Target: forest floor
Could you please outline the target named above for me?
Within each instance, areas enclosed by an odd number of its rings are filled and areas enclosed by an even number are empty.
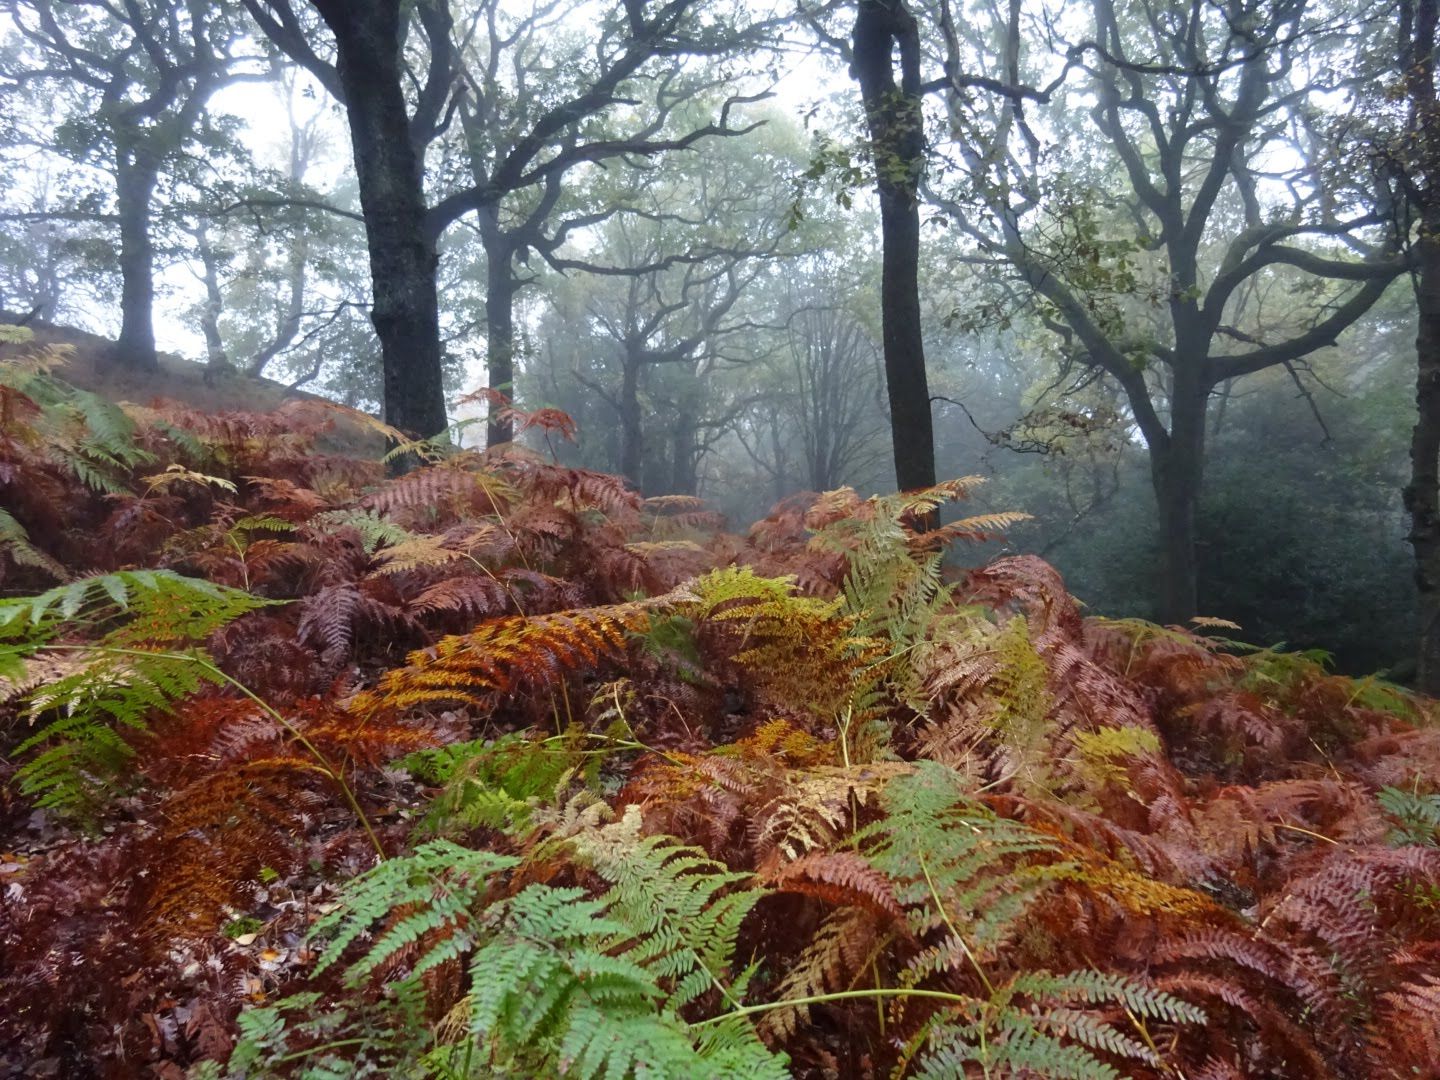
[[[993,538],[1021,515],[983,511],[922,534],[915,522],[976,492],[975,477],[896,497],[861,499],[850,489],[794,497],[741,533],[689,497],[640,498],[617,477],[565,467],[525,447],[427,457],[401,478],[332,442],[337,422],[381,439],[378,425],[311,399],[244,399],[171,370],[157,406],[144,385],[95,380],[87,341],[65,365],[43,330],[0,362],[0,1076],[1021,1077],[1440,1077],[1440,731],[1435,704],[1377,680],[1334,676],[1316,656],[1244,647],[1215,619],[1182,628],[1084,616],[1052,567],[1030,555],[965,566],[964,545]],[[517,428],[563,438],[568,417],[516,411]]]

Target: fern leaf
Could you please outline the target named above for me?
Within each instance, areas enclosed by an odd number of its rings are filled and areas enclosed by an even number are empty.
[[[483,623],[469,634],[445,637],[432,648],[410,654],[408,666],[388,672],[374,691],[356,696],[352,706],[358,713],[379,708],[403,709],[430,702],[460,702],[483,703],[493,694],[510,692],[521,686],[545,686],[573,668],[594,666],[603,658],[623,655],[627,631],[641,627],[646,617],[644,605],[616,605],[609,607],[570,610],[543,615],[506,617]]]
[[[69,579],[70,574],[59,562],[32,543],[26,530],[8,511],[0,508],[0,553],[7,553],[16,564],[42,570],[54,579],[62,582]]]
[[[317,973],[336,963],[349,946],[397,909],[412,905],[428,913],[438,904],[441,914],[430,921],[431,949],[441,948],[447,935],[459,933],[467,905],[490,876],[517,864],[517,858],[468,849],[447,840],[434,840],[420,846],[410,857],[385,861],[346,885],[341,906],[316,922],[311,935],[329,939],[316,964]],[[360,981],[404,944],[418,939],[416,922],[402,923],[381,933],[373,949],[346,973],[352,982]]]
[[[114,730],[118,726],[144,733],[152,716],[170,709],[172,703],[224,678],[201,649],[192,645],[234,620],[271,602],[241,592],[164,571],[124,571],[109,575],[80,579],[35,597],[0,601],[0,642],[14,642],[3,649],[13,676],[14,662],[48,651],[78,655],[83,661],[52,672],[53,678],[28,690],[24,704],[32,724],[52,715],[56,717],[13,749],[17,756],[41,750],[17,770],[18,785],[41,806],[85,818],[109,796],[135,751]],[[62,632],[120,620],[95,642],[58,642]]]
[[[713,988],[734,1002],[723,976],[741,922],[764,893],[758,890],[730,891],[730,887],[747,880],[749,875],[729,872],[697,848],[679,845],[667,837],[641,837],[639,809],[631,806],[621,821],[575,837],[573,842],[579,854],[611,885],[609,910],[628,926],[638,941],[634,954],[647,966],[667,978],[674,988],[667,999],[667,1008],[679,1010]]]

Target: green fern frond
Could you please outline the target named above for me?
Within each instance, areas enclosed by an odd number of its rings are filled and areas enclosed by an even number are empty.
[[[732,1005],[738,1005],[744,989],[728,986],[723,976],[741,924],[763,893],[759,890],[732,890],[751,875],[731,872],[697,848],[678,844],[670,837],[640,835],[641,815],[632,804],[620,821],[576,837],[572,842],[582,861],[591,865],[612,887],[608,894],[611,912],[624,922],[638,942],[634,951],[635,959],[674,987],[666,999],[666,1008],[678,1010],[714,988]]]
[[[879,676],[876,667],[881,644],[857,630],[857,620],[844,612],[841,600],[818,599],[799,594],[791,577],[766,578],[747,568],[729,567],[710,572],[681,587],[691,597],[679,603],[680,612],[697,624],[722,629],[738,648],[733,660],[745,668],[756,689],[770,689],[789,700],[804,702],[811,711],[829,720],[837,717],[872,689]]]
[[[94,654],[78,669],[29,693],[25,710],[32,724],[48,714],[58,713],[60,717],[20,743],[11,753],[18,758],[40,747],[46,747],[16,771],[21,792],[34,799],[37,806],[81,817],[101,803],[135,751],[115,732],[116,724],[141,733],[148,731],[147,716],[170,709],[171,703],[198,691],[203,685],[220,681],[209,666],[196,663],[201,655],[136,653],[132,655]]]
[[[464,1026],[441,1025],[449,1034],[437,1048],[403,1051],[428,1076],[468,1059],[498,1072],[590,1078],[725,1075],[784,1077],[784,1060],[768,1052],[743,1016],[693,1028],[678,1013],[714,988],[731,1007],[738,1007],[745,979],[725,983],[741,922],[761,893],[736,887],[749,876],[729,872],[698,850],[666,837],[641,837],[639,812],[633,811],[608,827],[591,824],[546,849],[548,857],[564,847],[610,885],[597,897],[579,888],[533,884],[506,899],[491,900],[505,873],[521,863],[517,857],[470,850],[445,840],[427,842],[409,856],[388,860],[343,887],[340,907],[317,922],[313,934],[328,939],[316,965],[317,974],[334,964],[362,938],[375,934],[363,956],[348,965],[345,982],[358,990],[380,970],[406,956],[407,973],[392,985],[399,992],[422,994],[422,977],[440,965],[468,957],[468,996],[456,1010]],[[250,1043],[264,1046],[262,1057],[244,1059],[247,1066],[285,1056],[287,1043],[269,1027]],[[457,775],[468,759],[430,756],[416,763],[428,776]],[[405,1044],[406,1034],[393,1031],[389,1046]],[[285,1020],[269,1013],[266,1025]]]
[[[498,1048],[526,1075],[549,1075],[557,1071],[576,1078],[713,1076],[786,1077],[785,1061],[766,1050],[751,1025],[739,1018],[725,1025],[711,1025],[700,1038],[675,1011],[676,992],[667,996],[662,984],[672,957],[647,946],[643,927],[664,924],[611,894],[591,900],[581,890],[531,886],[505,904],[493,937],[476,953],[471,965],[471,1036],[483,1045]]]
[[[1396,821],[1396,825],[1387,836],[1387,841],[1394,846],[1419,845],[1430,847],[1440,846],[1440,794],[1425,795],[1393,787],[1385,787],[1377,794],[1377,799],[1385,813]]]
[[[341,509],[321,512],[308,519],[307,525],[323,533],[329,533],[344,528],[353,528],[360,534],[366,553],[373,555],[379,547],[397,545],[419,539],[418,535],[383,517],[376,511],[357,509]]]
[[[0,553],[8,553],[15,564],[42,570],[55,579],[63,582],[70,577],[69,573],[57,560],[33,545],[24,527],[7,511],[0,509]]]
[[[20,391],[38,406],[41,412],[34,426],[43,433],[48,455],[93,490],[105,493],[128,492],[128,471],[155,460],[154,456],[137,444],[137,425],[121,408],[96,394],[72,386],[48,373],[59,353],[53,348],[43,351],[35,362],[0,366],[0,380]]]
[[[204,1061],[189,1071],[190,1080],[221,1080],[226,1077],[248,1080],[283,1075],[292,1080],[346,1080],[358,1076],[390,1075],[388,1066],[403,1049],[396,1033],[426,1031],[425,1017],[413,995],[397,993],[381,1001],[339,1007],[316,991],[306,991],[242,1012],[237,1021],[239,1037],[227,1065]],[[292,1040],[308,1047],[300,1052],[292,1050]],[[284,1067],[274,1067],[278,1058],[284,1061]]]
[[[419,780],[442,787],[419,827],[434,834],[485,827],[521,834],[530,826],[531,816],[539,801],[553,795],[583,760],[564,745],[542,744],[515,732],[493,741],[475,740],[417,752],[401,763]]]
[[[1008,985],[1010,995],[1051,1002],[1084,1002],[1090,1004],[1116,1003],[1123,1006],[1136,1016],[1174,1023],[1205,1023],[1206,1015],[1203,1010],[1170,994],[1155,990],[1125,976],[1092,970],[1080,970],[1059,974],[1043,971],[1026,972],[1016,976]]]
[[[294,531],[295,523],[279,517],[263,515],[251,515],[239,518],[230,526],[229,533],[235,535],[252,532],[280,533]]]
[[[1161,1066],[1163,1062],[1159,1055],[1143,1043],[1118,1030],[1115,1026],[1104,1022],[1087,1013],[1061,1007],[1052,1007],[1035,1016],[1036,1026],[1050,1035],[1070,1040],[1091,1051],[1099,1051],[1119,1058],[1134,1060],[1152,1066]]]
[[[153,455],[136,445],[137,427],[133,420],[116,404],[92,392],[67,387],[68,402],[84,424],[85,436],[77,448],[81,453],[125,467],[130,468],[154,461]]]
[[[1031,641],[1027,619],[1017,615],[1006,621],[990,639],[998,667],[988,686],[997,708],[991,723],[1000,741],[1012,758],[1011,769],[1026,787],[1044,789],[1050,783],[1049,739],[1052,699],[1048,688],[1049,669]]]
[[[246,592],[164,570],[129,570],[75,580],[35,596],[0,600],[0,641],[24,640],[37,649],[49,643],[62,624],[95,624],[123,615],[128,619],[103,637],[101,643],[114,647],[145,643],[164,644],[200,640],[248,612],[277,603]]]
[[[1129,766],[1137,759],[1161,753],[1161,744],[1158,736],[1151,729],[1134,726],[1104,726],[1094,731],[1076,731],[1071,737],[1076,753],[1073,765],[1078,775],[1091,786],[1098,789],[1113,783],[1127,791],[1131,790]]]
[[[863,856],[896,884],[897,898],[907,909],[912,930],[919,936],[945,926],[950,919],[963,918],[967,927],[970,948],[980,951],[998,944],[1016,925],[1030,903],[1065,873],[1066,864],[1045,861],[1060,853],[1053,840],[1020,823],[1000,817],[967,796],[959,773],[934,762],[921,762],[912,773],[892,780],[880,795],[886,817],[857,831],[852,841]],[[916,976],[926,967],[944,963],[945,946],[917,960]]]
[[[857,633],[886,640],[890,656],[898,658],[929,647],[955,619],[967,617],[967,612],[956,605],[953,587],[946,585],[942,577],[943,550],[923,547],[907,522],[930,513],[945,503],[965,497],[981,478],[967,477],[920,491],[869,499],[864,505],[864,512],[846,515],[818,529],[813,544],[846,557],[849,568],[841,589],[845,610],[857,619]],[[917,671],[923,666],[913,662],[892,663],[884,673],[891,691],[912,709],[923,714],[927,707]],[[934,546],[940,547],[956,537],[946,534],[925,534],[939,537]],[[995,521],[1016,519],[1014,515],[995,515]]]
[[[1120,1074],[1115,1068],[1099,1060],[1083,1046],[1074,1045],[1044,1031],[1026,1015],[1008,1012],[993,1024],[944,1025],[931,1031],[929,1051],[921,1061],[916,1076],[925,1080],[949,1080],[974,1073],[977,1067],[986,1076],[1038,1076],[1053,1080],[1119,1080]]]
[[[0,600],[0,689],[5,680],[27,688],[21,697],[31,724],[55,717],[10,752],[16,757],[40,750],[15,773],[20,789],[39,806],[86,819],[108,799],[134,752],[116,729],[146,732],[148,717],[169,710],[172,703],[225,679],[196,643],[242,615],[273,603],[241,591],[163,571],[123,571],[69,582],[37,596]],[[26,678],[41,654],[74,657],[60,671],[36,665],[44,681]],[[85,630],[106,629],[92,640],[77,639]]]
[[[491,852],[472,850],[443,839],[421,845],[411,856],[383,862],[346,885],[341,906],[316,922],[311,934],[329,939],[314,969],[319,973],[338,961],[349,946],[397,909],[415,909],[382,932],[366,955],[347,969],[347,980],[353,984],[363,980],[398,950],[426,936],[428,943],[416,966],[433,967],[441,956],[453,955],[474,943],[466,928],[469,913],[490,876],[518,864],[519,859]]]

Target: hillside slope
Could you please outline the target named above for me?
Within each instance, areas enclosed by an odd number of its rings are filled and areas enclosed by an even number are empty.
[[[1239,646],[1216,624],[1185,628],[1085,617],[1053,568],[1034,556],[1006,557],[946,580],[940,551],[991,537],[1018,515],[982,512],[922,534],[912,523],[975,492],[977,477],[873,500],[846,489],[790,499],[738,537],[693,497],[640,498],[617,477],[567,467],[528,449],[458,452],[388,480],[375,462],[315,452],[325,410],[211,414],[188,407],[121,412],[20,360],[0,370],[0,1077],[306,1077],[845,1078],[1081,1077],[1096,1080],[1421,1080],[1440,1077],[1440,732],[1433,703],[1379,682],[1334,676],[1313,656]],[[570,419],[544,409],[516,419],[560,438]]]
[[[170,353],[159,353],[159,372],[136,372],[107,362],[115,347],[112,340],[80,330],[30,318],[24,326],[33,333],[33,341],[22,346],[0,342],[0,362],[28,353],[37,347],[58,346],[67,351],[69,359],[60,372],[67,383],[112,401],[149,405],[165,400],[203,413],[241,412],[272,413],[290,401],[328,401],[324,398],[267,378],[256,378],[240,373],[213,374],[207,366]],[[324,439],[326,450],[374,457],[384,452],[384,443],[361,424],[346,423],[337,411],[337,428]],[[0,324],[15,323],[17,316],[0,311]]]

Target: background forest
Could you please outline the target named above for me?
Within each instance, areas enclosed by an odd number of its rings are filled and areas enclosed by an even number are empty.
[[[1405,112],[1399,67],[1403,21],[1391,5],[1243,4],[1155,10],[1081,3],[916,10],[925,165],[919,184],[918,307],[934,417],[934,475],[989,474],[1003,504],[1035,515],[1011,541],[1054,562],[1095,612],[1227,616],[1255,640],[1331,649],[1345,670],[1413,669],[1413,573],[1402,501],[1413,407],[1415,304],[1411,280],[1383,260],[1397,219]],[[450,420],[484,414],[459,395],[490,384],[526,407],[559,406],[578,420],[581,438],[565,460],[624,475],[646,494],[701,494],[739,523],[761,517],[776,497],[848,484],[868,493],[894,487],[880,300],[880,246],[848,7],[732,10],[673,2],[628,23],[628,7],[456,3],[408,6],[386,26],[414,157],[417,243],[435,251],[435,343]],[[372,300],[363,177],[358,184],[328,7],[264,2],[198,7],[37,1],[6,4],[0,308],[119,337],[126,365],[152,365],[156,343],[225,372],[264,375],[368,409],[382,406],[382,355],[366,316]],[[1199,591],[1189,610],[1167,611],[1164,502],[1156,504],[1142,411],[1166,418],[1191,381],[1165,351],[1198,339],[1212,357],[1272,349],[1253,372],[1223,374],[1202,392],[1205,471],[1191,532]],[[422,387],[426,350],[403,345],[401,386]],[[1215,310],[1206,331],[1185,323],[1185,289]],[[1172,210],[1184,227],[1183,253],[1165,234]],[[1246,256],[1237,281],[1217,279],[1226,260]],[[438,386],[419,410],[436,427]],[[1119,355],[1144,385],[1125,387]],[[422,432],[392,405],[389,421]],[[908,446],[922,434],[902,416]]]
[[[0,0],[0,966],[0,1075],[219,1077],[1440,1077],[1440,734],[1432,695],[1440,689],[1440,0],[786,0]]]

